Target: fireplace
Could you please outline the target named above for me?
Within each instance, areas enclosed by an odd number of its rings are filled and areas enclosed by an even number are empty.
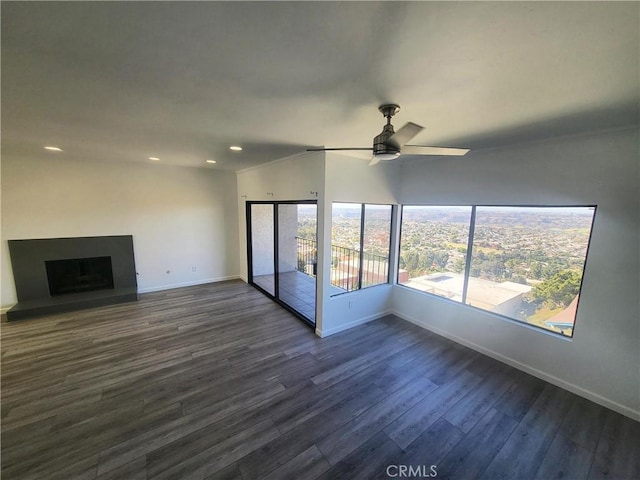
[[[123,236],[84,237],[68,238],[15,240],[9,240],[9,247],[16,288],[18,303],[7,312],[8,321],[32,316],[137,300],[137,286],[132,236]]]
[[[92,291],[104,289],[113,289],[113,278],[111,262],[111,257],[92,257],[87,258],[56,260],[45,261],[49,290],[51,296]]]

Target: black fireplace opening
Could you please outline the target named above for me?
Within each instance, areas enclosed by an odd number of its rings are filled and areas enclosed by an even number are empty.
[[[99,257],[57,260],[45,261],[47,275],[50,295],[54,296],[114,288],[114,283],[111,260],[110,256]]]

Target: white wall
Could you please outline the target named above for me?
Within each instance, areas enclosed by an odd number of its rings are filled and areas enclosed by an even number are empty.
[[[640,267],[639,139],[637,128],[557,139],[536,144],[482,152],[473,152],[462,158],[409,161],[402,167],[400,197],[402,203],[437,204],[571,205],[598,204],[573,340],[569,340],[485,313],[397,286],[393,287],[392,309],[400,316],[505,361],[632,417],[640,419],[640,316],[638,299]]]
[[[139,292],[210,282],[239,276],[238,226],[235,173],[149,164],[106,163],[73,161],[51,156],[46,159],[15,159],[4,157],[2,163],[2,274],[1,302],[4,309],[17,301],[12,274],[7,239],[19,239],[112,235],[133,235]]]
[[[397,204],[398,180],[398,169],[386,163],[381,163],[372,167],[368,166],[369,160],[328,152],[326,156],[325,178],[324,217],[325,228],[323,247],[325,251],[325,257],[330,259],[332,202],[347,202],[389,204]],[[325,295],[322,303],[323,319],[322,328],[317,332],[322,336],[330,335],[380,317],[389,312],[392,285],[380,285],[364,289],[342,294],[333,297]],[[326,262],[321,265],[326,280],[325,291],[328,291],[330,275],[330,263]]]

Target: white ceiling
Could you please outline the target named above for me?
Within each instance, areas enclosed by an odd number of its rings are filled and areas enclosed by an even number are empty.
[[[639,35],[640,2],[600,2],[337,2],[278,3],[274,2],[2,2],[2,154],[27,157],[60,155],[81,160],[149,162],[148,156],[160,157],[162,163],[230,170],[236,170],[303,151],[309,146],[369,146],[385,122],[376,107],[388,101],[403,107],[394,120],[397,129],[409,120],[428,127],[411,143],[478,149],[566,134],[638,123],[640,42]],[[43,145],[61,145],[63,153],[45,152]],[[232,143],[245,147],[239,154],[227,150]],[[205,159],[216,159],[216,166],[205,165]]]

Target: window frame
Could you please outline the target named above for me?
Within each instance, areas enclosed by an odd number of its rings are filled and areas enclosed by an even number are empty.
[[[335,204],[348,204],[356,206],[360,205],[360,227],[358,259],[358,271],[357,288],[330,295],[330,297],[335,297],[353,292],[377,287],[381,285],[388,285],[393,284],[391,275],[392,271],[391,265],[393,258],[392,254],[393,238],[393,227],[394,223],[395,209],[393,204],[379,203],[371,203],[340,201],[331,201],[332,208],[331,237],[333,237],[333,208]],[[389,207],[390,211],[389,222],[389,234],[386,281],[373,285],[362,286],[364,258],[363,252],[364,244],[364,239],[366,216],[366,206],[380,206]],[[330,245],[331,250],[334,245],[332,239]],[[329,282],[331,285],[331,278]]]
[[[576,325],[584,280],[587,267],[598,207],[597,204],[549,205],[532,204],[524,205],[482,204],[459,204],[455,205],[421,204],[400,204],[399,221],[399,228],[397,249],[395,285],[425,295],[466,307],[522,325],[533,328],[537,331],[548,333],[567,340],[571,340],[575,337]],[[473,252],[477,207],[518,208],[587,208],[593,211],[588,235],[577,298],[576,310],[573,326],[569,335],[539,326],[532,323],[466,303],[467,298]],[[399,282],[400,271],[400,264],[404,215],[404,207],[471,207],[467,251],[465,255],[465,265],[461,301],[456,300],[417,289]]]

